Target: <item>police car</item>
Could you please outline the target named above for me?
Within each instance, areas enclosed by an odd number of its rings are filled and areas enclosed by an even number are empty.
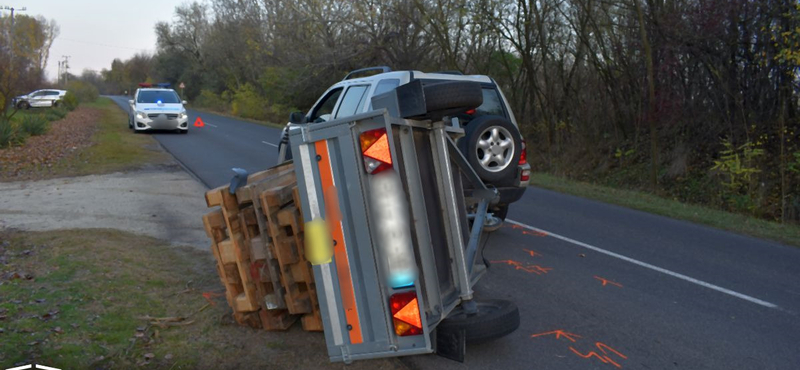
[[[129,100],[130,109],[128,126],[137,133],[155,130],[172,130],[184,134],[188,133],[188,116],[184,105],[187,101],[182,101],[174,90],[169,88],[169,84],[157,84],[141,83],[135,93],[133,100]]]

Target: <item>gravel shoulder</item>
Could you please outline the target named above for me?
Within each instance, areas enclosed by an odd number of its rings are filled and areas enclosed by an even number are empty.
[[[18,182],[0,183],[0,228],[12,228],[24,230],[39,231],[82,228],[108,228],[142,234],[168,241],[173,244],[182,244],[205,250],[209,242],[202,227],[201,217],[207,210],[203,196],[206,189],[177,165],[178,164],[155,166],[132,172],[53,179],[33,182]]]

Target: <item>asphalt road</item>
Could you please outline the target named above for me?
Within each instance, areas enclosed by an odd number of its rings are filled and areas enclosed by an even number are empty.
[[[478,346],[468,346],[466,363],[460,364],[433,355],[401,358],[409,367],[424,369],[743,369],[800,369],[800,249],[532,187],[510,210],[509,218],[514,221],[492,235],[484,256],[495,263],[477,287],[476,296],[512,299],[520,307],[521,328],[505,338]],[[208,187],[227,183],[233,166],[255,171],[275,164],[279,130],[216,115],[199,113],[208,126],[190,129],[189,135],[155,134],[156,139]],[[124,109],[128,105],[123,97],[114,98]],[[192,123],[199,112],[188,110]]]

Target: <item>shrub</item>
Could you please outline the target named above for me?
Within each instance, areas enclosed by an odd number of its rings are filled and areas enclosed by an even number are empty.
[[[98,98],[99,94],[98,89],[93,85],[89,83],[82,81],[78,80],[74,80],[69,82],[67,86],[67,90],[74,93],[80,103],[94,102]]]
[[[297,110],[287,105],[274,102],[258,93],[252,85],[247,84],[233,92],[232,107],[232,114],[243,117],[271,122],[285,122],[288,117],[290,112]]]
[[[46,120],[50,121],[54,121],[62,119],[68,114],[68,110],[67,109],[62,107],[57,107],[59,108],[54,108],[46,110],[43,114]]]
[[[193,104],[201,108],[205,108],[221,112],[227,112],[229,108],[227,100],[223,97],[209,90],[203,89],[198,96],[194,99]]]
[[[79,106],[79,101],[77,97],[73,92],[69,91],[68,91],[62,99],[61,101],[61,105],[65,108],[70,111],[72,111],[77,108],[78,104]]]
[[[47,118],[41,115],[25,115],[22,119],[19,125],[19,129],[24,133],[31,136],[36,136],[44,134],[48,131],[50,126],[49,122]]]
[[[9,146],[16,145],[24,143],[24,142],[27,137],[25,133],[21,131],[18,125],[11,121],[7,120],[0,120],[0,148],[4,148]]]

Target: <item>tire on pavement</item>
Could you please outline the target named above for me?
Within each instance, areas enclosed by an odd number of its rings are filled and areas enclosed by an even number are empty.
[[[17,106],[18,109],[26,109],[26,110],[30,108],[30,104],[27,102],[23,102],[25,101],[18,103]]]
[[[436,329],[440,332],[451,332],[456,333],[461,330],[465,330],[466,340],[467,344],[477,344],[487,342],[502,337],[511,333],[519,327],[520,323],[519,310],[514,302],[506,300],[493,299],[487,300],[475,301],[477,308],[477,313],[473,315],[467,315],[461,306],[456,307],[447,318],[440,322]]]
[[[516,126],[504,117],[492,115],[478,117],[466,124],[465,137],[460,140],[460,149],[480,178],[486,182],[500,186],[513,186],[517,175],[521,145],[520,133]]]
[[[479,83],[467,81],[449,81],[425,85],[423,88],[427,113],[423,118],[434,120],[438,120],[447,115],[462,113],[467,110],[475,108],[481,105],[483,101],[482,89]]]

